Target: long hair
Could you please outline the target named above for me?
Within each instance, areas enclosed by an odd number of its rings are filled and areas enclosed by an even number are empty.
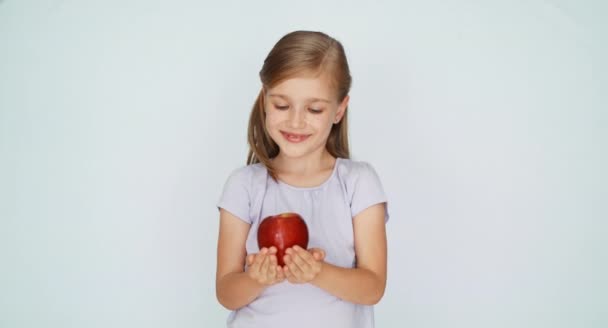
[[[248,137],[249,151],[247,157],[247,164],[261,163],[265,165],[272,178],[276,180],[276,172],[270,160],[279,154],[279,147],[270,137],[265,126],[265,90],[302,73],[312,73],[317,76],[328,76],[330,80],[330,86],[335,90],[337,99],[340,103],[347,96],[350,90],[352,80],[344,49],[340,42],[324,33],[309,31],[296,31],[283,36],[274,46],[266,58],[259,74],[262,83],[262,87],[251,110],[248,127]],[[350,158],[347,122],[348,107],[340,121],[332,126],[327,142],[326,148],[333,157]]]

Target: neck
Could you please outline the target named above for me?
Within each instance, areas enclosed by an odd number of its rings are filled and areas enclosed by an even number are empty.
[[[281,174],[305,175],[318,172],[333,166],[335,158],[325,149],[321,149],[323,150],[306,156],[297,158],[284,156],[280,152],[273,160],[275,169]]]

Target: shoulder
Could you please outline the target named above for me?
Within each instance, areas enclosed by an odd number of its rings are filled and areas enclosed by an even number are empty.
[[[217,208],[223,208],[248,223],[252,222],[252,217],[251,207],[258,202],[260,192],[265,186],[267,173],[265,167],[261,164],[252,164],[234,169],[230,174],[225,182],[220,198],[217,204]]]
[[[358,193],[359,195],[368,194],[384,194],[381,180],[373,165],[368,162],[348,159],[341,159],[338,163],[337,172],[338,178],[350,197],[355,197]]]
[[[256,163],[238,167],[232,170],[229,176],[230,179],[241,179],[246,180],[251,178],[262,173],[266,173],[266,169],[262,163]]]
[[[365,161],[359,161],[350,159],[340,158],[337,164],[337,173],[341,179],[347,182],[355,182],[362,177],[373,176],[377,176],[376,170],[369,162]]]
[[[257,163],[239,167],[235,169],[229,174],[227,183],[232,184],[236,184],[249,187],[253,185],[262,179],[265,179],[267,174],[267,170],[265,166],[261,163]]]
[[[374,167],[369,162],[363,161],[358,161],[346,159],[341,159],[338,168],[338,174],[350,203],[352,217],[354,218],[365,209],[373,205],[380,203],[387,203],[387,198],[381,180]],[[386,212],[385,221],[388,221],[388,212]]]

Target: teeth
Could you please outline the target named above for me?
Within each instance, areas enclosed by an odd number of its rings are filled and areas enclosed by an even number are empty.
[[[290,134],[286,134],[287,138],[290,140],[295,141],[299,141],[306,137],[304,136]]]

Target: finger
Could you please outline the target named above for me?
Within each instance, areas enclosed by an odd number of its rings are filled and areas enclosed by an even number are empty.
[[[262,263],[265,258],[265,256],[263,250],[259,252],[261,253],[256,254],[253,262],[252,269],[257,272],[259,273],[261,268]]]
[[[313,265],[316,261],[313,256],[310,252],[296,245],[294,248],[295,251],[300,258],[310,265]]]
[[[282,269],[283,272],[285,277],[288,281],[292,283],[296,283],[297,282],[297,278],[296,278],[291,270],[290,270],[288,265],[286,264]]]
[[[292,276],[296,277],[299,280],[303,272],[302,271],[296,263],[294,262],[293,257],[294,256],[288,255],[286,257],[286,264]]]
[[[317,251],[313,251],[312,253],[313,257],[316,261],[318,261],[322,260],[322,255],[321,253]]]
[[[285,274],[280,266],[276,266],[277,278],[278,281],[281,281],[285,279],[286,278]]]
[[[295,262],[294,261],[296,256],[297,256],[297,252],[292,248],[287,248],[285,251],[285,262],[286,264]]]
[[[268,250],[269,254],[276,254],[278,250],[277,249],[275,246],[271,246]]]
[[[252,266],[259,268],[261,264],[264,259],[265,256],[264,256],[260,253],[256,254],[255,254]]]
[[[286,278],[291,276],[292,274],[287,265],[287,263],[285,266],[281,268],[282,271]]]
[[[307,261],[303,259],[300,255],[296,254],[293,259],[293,261],[300,271],[303,273],[312,271],[312,267]]]
[[[311,271],[312,267],[304,257],[305,255],[303,254],[299,251],[295,251],[291,254],[292,258],[292,263],[293,261],[301,272],[307,272]],[[311,258],[311,262],[313,261],[312,258],[308,252],[304,252]]]
[[[261,272],[262,276],[268,276],[269,262],[271,261],[269,260],[270,256],[266,255],[265,257],[264,255],[264,260],[262,261],[260,269],[260,274]]]
[[[324,250],[323,250],[319,248],[313,248],[309,250],[312,254],[315,260],[320,261],[324,260],[326,255]]]
[[[274,279],[276,278],[276,274],[277,260],[275,255],[269,255],[268,271],[268,275]]]
[[[255,256],[254,254],[249,254],[246,258],[246,262],[247,266],[251,266],[253,263]]]

